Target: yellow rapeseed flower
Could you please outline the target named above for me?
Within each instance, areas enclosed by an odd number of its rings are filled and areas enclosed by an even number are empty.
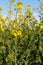
[[[43,29],[43,24],[41,24],[40,27],[40,29]]]
[[[29,20],[31,19],[26,19],[28,20],[24,20],[24,22],[25,26],[29,25],[31,21]]]
[[[41,10],[43,10],[43,4],[41,4],[40,7]]]
[[[13,28],[14,25],[14,21],[11,21],[10,24]]]
[[[22,22],[23,18],[23,15],[19,15],[19,18]]]
[[[19,35],[17,36],[22,36],[22,33],[19,29],[17,33]]]
[[[22,36],[22,32],[19,30],[12,30],[11,34],[15,36]]]
[[[12,0],[13,4],[16,0]]]
[[[30,5],[26,5],[28,6],[25,8],[30,9]]]
[[[7,11],[11,14],[14,12],[11,10]]]
[[[16,30],[12,30],[11,34],[15,36],[17,36],[17,31]]]
[[[10,16],[6,16],[6,20],[10,19]]]
[[[21,22],[17,21],[17,24],[20,25],[20,23]]]
[[[0,28],[2,32],[4,32],[4,28],[3,24],[0,24]]]
[[[19,2],[18,2],[17,6],[18,4],[18,9],[21,10],[23,9],[23,3]]]
[[[31,17],[32,15],[32,13],[30,13],[25,15],[28,17]]]
[[[3,10],[1,6],[0,7],[0,11],[2,11]]]
[[[0,21],[5,22],[5,18],[1,16],[0,17]]]

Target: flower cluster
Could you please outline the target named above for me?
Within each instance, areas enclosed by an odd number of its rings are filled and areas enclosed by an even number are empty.
[[[24,8],[24,4],[23,3],[18,1],[17,3],[16,0],[9,0],[10,6],[8,13],[5,18],[4,18],[2,14],[2,9],[4,8],[0,7],[0,65],[41,65],[42,64],[43,65],[43,14],[42,16],[43,12],[42,14],[43,8],[43,4],[40,4],[40,8],[41,9],[36,10],[38,8],[31,8],[31,6],[29,5],[26,6],[26,8]],[[37,20],[33,13],[36,11],[34,10],[38,11],[39,13],[39,17],[40,15],[39,20],[40,21]],[[40,10],[40,13],[39,11]]]

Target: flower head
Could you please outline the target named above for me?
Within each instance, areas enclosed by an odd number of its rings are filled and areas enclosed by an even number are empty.
[[[16,0],[12,0],[13,4]]]
[[[2,11],[3,10],[1,6],[0,7],[0,11]]]
[[[17,6],[18,4],[18,9],[21,10],[23,9],[23,3],[19,2],[18,2]]]
[[[18,36],[22,36],[22,32],[19,30],[12,30],[11,34],[15,36],[15,37]]]
[[[41,24],[40,27],[40,29],[43,29],[43,24]]]
[[[40,7],[41,10],[43,10],[43,4],[41,4]]]
[[[0,29],[3,33],[4,32],[4,28],[3,24],[0,24]]]

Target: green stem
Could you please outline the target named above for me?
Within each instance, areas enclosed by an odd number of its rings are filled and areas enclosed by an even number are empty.
[[[15,65],[17,65],[17,48],[16,50],[17,46],[17,36],[15,39]]]
[[[27,61],[25,61],[25,65],[27,65]]]

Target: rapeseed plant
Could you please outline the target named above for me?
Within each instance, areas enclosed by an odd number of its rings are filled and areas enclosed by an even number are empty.
[[[0,65],[38,65],[42,64],[43,65],[43,19],[41,13],[43,9],[43,5],[41,2],[40,7],[41,8],[37,10],[39,13],[40,18],[39,22],[40,20],[39,24],[38,21],[33,14],[37,8],[34,8],[34,9],[29,5],[26,6],[26,8],[24,8],[24,4],[18,0],[18,2],[15,0],[9,0],[10,7],[8,11],[8,15],[7,13],[6,17],[3,17],[2,13],[2,9],[4,8],[0,7],[0,13],[1,11],[0,16]],[[14,19],[13,17],[14,15]]]

